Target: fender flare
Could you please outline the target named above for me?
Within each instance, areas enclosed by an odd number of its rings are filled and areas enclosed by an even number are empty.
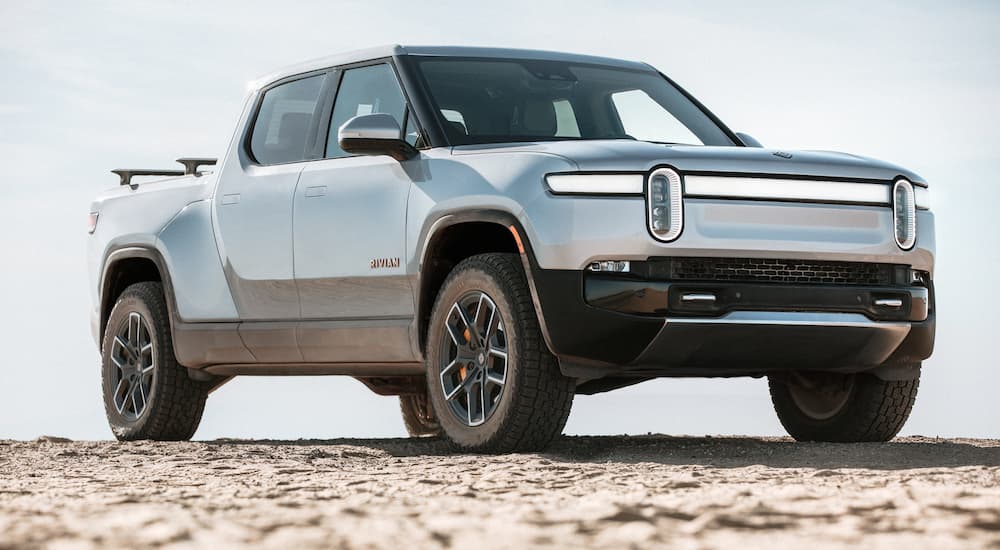
[[[424,224],[419,239],[420,247],[415,257],[419,258],[416,268],[416,306],[417,314],[414,318],[413,345],[418,357],[423,357],[423,350],[420,344],[421,336],[420,324],[425,312],[425,308],[429,309],[433,304],[423,304],[424,268],[428,251],[435,240],[449,227],[462,223],[477,222],[490,223],[507,228],[512,234],[518,249],[528,284],[533,305],[545,343],[552,350],[549,333],[540,303],[533,273],[539,269],[529,237],[520,220],[510,212],[502,210],[485,208],[446,213]]]
[[[112,299],[109,295],[113,281],[112,275],[115,264],[125,260],[134,259],[143,259],[151,261],[159,273],[171,326],[170,327],[172,336],[179,322],[174,291],[169,271],[161,253],[154,248],[146,245],[125,245],[114,249],[107,253],[100,274],[100,288],[99,297],[100,311],[99,342],[103,343],[104,335],[110,311],[113,306]],[[176,347],[176,340],[172,337],[172,343]]]

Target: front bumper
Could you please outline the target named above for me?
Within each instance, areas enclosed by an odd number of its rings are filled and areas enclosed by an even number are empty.
[[[586,380],[608,376],[729,376],[754,375],[783,370],[806,370],[860,372],[887,364],[914,364],[930,356],[933,349],[935,323],[932,284],[928,277],[924,285],[844,286],[649,281],[598,275],[576,270],[543,270],[534,266],[532,277],[547,343],[559,359],[564,374]],[[715,295],[715,300],[683,301],[685,295]]]

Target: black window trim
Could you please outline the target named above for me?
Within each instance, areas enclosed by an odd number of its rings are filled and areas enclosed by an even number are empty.
[[[299,160],[280,163],[261,163],[253,153],[252,142],[253,133],[257,123],[264,98],[267,92],[282,85],[301,80],[318,76],[325,76],[324,80],[321,86],[318,102],[325,101],[331,81],[330,74],[336,72],[336,68],[325,68],[288,76],[270,83],[259,90],[256,97],[253,112],[244,130],[242,141],[243,152],[254,166],[280,166],[313,161],[316,158],[307,158]],[[321,120],[319,125],[315,125],[317,132],[313,137],[315,145],[318,136],[318,131],[322,125]],[[315,119],[310,122],[310,127],[314,127]],[[307,135],[307,143],[310,136]],[[314,108],[314,117],[316,116]]]
[[[388,64],[393,72],[404,99],[404,117],[413,116],[417,130],[423,138],[424,144],[419,150],[425,150],[432,147],[424,126],[421,122],[421,117],[417,114],[401,73],[396,65],[397,57],[384,57],[328,67],[287,76],[272,82],[260,88],[255,99],[253,113],[244,129],[242,141],[243,152],[254,166],[279,166],[343,158],[352,158],[360,155],[351,155],[339,157],[327,157],[326,153],[329,130],[333,109],[344,73],[350,69],[381,64]],[[285,84],[321,75],[326,77],[322,85],[318,102],[322,102],[322,108],[319,112],[320,121],[313,120],[311,125],[317,129],[312,136],[307,136],[307,142],[312,137],[314,146],[307,154],[307,158],[295,161],[265,164],[259,161],[254,154],[251,143],[254,129],[258,120],[264,97],[268,91]],[[405,140],[406,120],[404,119],[401,129],[401,138]]]
[[[362,68],[384,64],[388,65],[393,74],[404,100],[403,120],[400,125],[400,139],[405,139],[406,117],[414,114],[411,101],[396,66],[394,57],[383,57],[336,66],[335,70],[339,73],[335,77],[336,83],[332,97],[328,105],[328,112],[324,111],[325,120],[321,122],[323,148],[319,157],[312,160],[330,160],[359,157],[364,155],[349,154],[342,156],[332,157],[328,155],[329,129],[332,122],[332,115],[344,76],[350,69]],[[423,135],[423,127],[420,123],[420,117],[414,116],[418,131]],[[428,148],[422,147],[421,150]]]

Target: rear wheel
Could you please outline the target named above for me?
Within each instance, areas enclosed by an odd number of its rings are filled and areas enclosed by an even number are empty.
[[[399,396],[401,412],[406,430],[411,437],[431,437],[441,435],[441,427],[431,406],[427,394],[409,394]]]
[[[102,387],[107,418],[114,435],[120,440],[185,440],[192,437],[199,423],[211,384],[193,380],[188,376],[187,369],[175,362],[168,314],[160,283],[144,282],[129,286],[119,297],[108,319],[102,347]]]
[[[851,442],[878,442],[891,440],[900,430],[907,419],[915,402],[919,380],[886,381],[869,374],[803,373],[791,373],[780,378],[769,376],[769,386],[773,404],[780,421],[790,435],[800,441]]]
[[[575,381],[562,375],[557,362],[544,343],[520,259],[516,254],[483,254],[466,259],[453,269],[439,293],[430,320],[427,357],[428,393],[443,433],[460,449],[476,452],[500,452],[532,451],[542,449],[561,433],[569,414],[575,389]]]

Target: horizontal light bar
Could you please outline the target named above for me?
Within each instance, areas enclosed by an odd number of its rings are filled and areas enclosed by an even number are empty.
[[[544,177],[549,188],[553,193],[572,194],[594,194],[639,195],[643,193],[644,178],[643,174],[551,174]]]
[[[891,187],[885,184],[789,179],[687,175],[685,179],[685,196],[740,198],[767,200],[776,200],[881,204],[887,205],[891,203]]]

